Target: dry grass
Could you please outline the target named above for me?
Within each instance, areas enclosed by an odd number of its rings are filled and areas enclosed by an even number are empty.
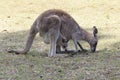
[[[61,1],[55,0],[17,0],[19,1],[13,0],[1,0],[0,3],[0,57],[0,80],[119,80],[120,78],[120,17],[119,19],[120,13],[120,7],[119,5],[120,1],[118,0],[64,0],[59,0]],[[42,38],[37,37],[30,52],[26,55],[20,55],[10,54],[5,51],[8,49],[16,49],[23,48],[25,41],[27,37],[28,31],[30,27],[39,14],[46,10],[50,9],[54,9],[53,8],[65,10],[66,11],[73,16],[76,21],[85,29],[91,32],[92,26],[96,25],[99,30],[99,42],[96,53],[90,53],[87,55],[84,54],[76,55],[73,57],[65,57],[49,58],[48,59],[47,54],[49,47],[49,45],[47,45],[42,42]],[[83,46],[85,46],[85,48],[89,49],[89,45],[83,42]],[[68,44],[72,47],[73,47],[72,43]]]

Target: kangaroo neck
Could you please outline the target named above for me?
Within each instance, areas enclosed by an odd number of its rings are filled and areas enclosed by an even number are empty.
[[[83,29],[80,28],[80,35],[83,37],[81,39],[89,43],[90,39],[92,38],[92,34]]]

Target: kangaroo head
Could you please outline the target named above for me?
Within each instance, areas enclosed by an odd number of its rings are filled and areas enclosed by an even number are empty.
[[[97,35],[98,31],[96,27],[94,25],[93,27],[93,37],[90,39],[89,44],[90,44],[91,52],[95,52],[96,50],[97,45],[98,41]]]

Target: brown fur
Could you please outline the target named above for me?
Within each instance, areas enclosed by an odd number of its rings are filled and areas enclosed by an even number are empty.
[[[61,10],[51,9],[53,10],[48,10],[44,12],[39,16],[38,17],[33,24],[30,30],[30,31],[27,41],[25,48],[23,51],[12,51],[19,54],[23,53],[27,53],[29,50],[32,44],[34,38],[36,34],[37,33],[39,32],[41,37],[43,37],[45,43],[49,43],[51,44],[50,51],[48,55],[49,56],[55,56],[56,54],[56,49],[60,50],[60,47],[64,45],[64,42],[63,44],[62,39],[66,39],[68,42],[71,38],[72,39],[75,45],[75,52],[79,51],[78,50],[77,46],[78,40],[82,40],[86,41],[90,44],[91,50],[92,51],[94,52],[96,50],[97,40],[97,36],[93,36],[97,34],[95,32],[94,35],[89,33],[85,30],[80,27],[77,23],[70,15],[65,12]],[[57,45],[57,49],[56,48]]]

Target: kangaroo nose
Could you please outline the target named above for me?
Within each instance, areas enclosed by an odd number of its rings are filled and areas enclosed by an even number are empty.
[[[95,52],[95,48],[91,48],[91,52]]]

